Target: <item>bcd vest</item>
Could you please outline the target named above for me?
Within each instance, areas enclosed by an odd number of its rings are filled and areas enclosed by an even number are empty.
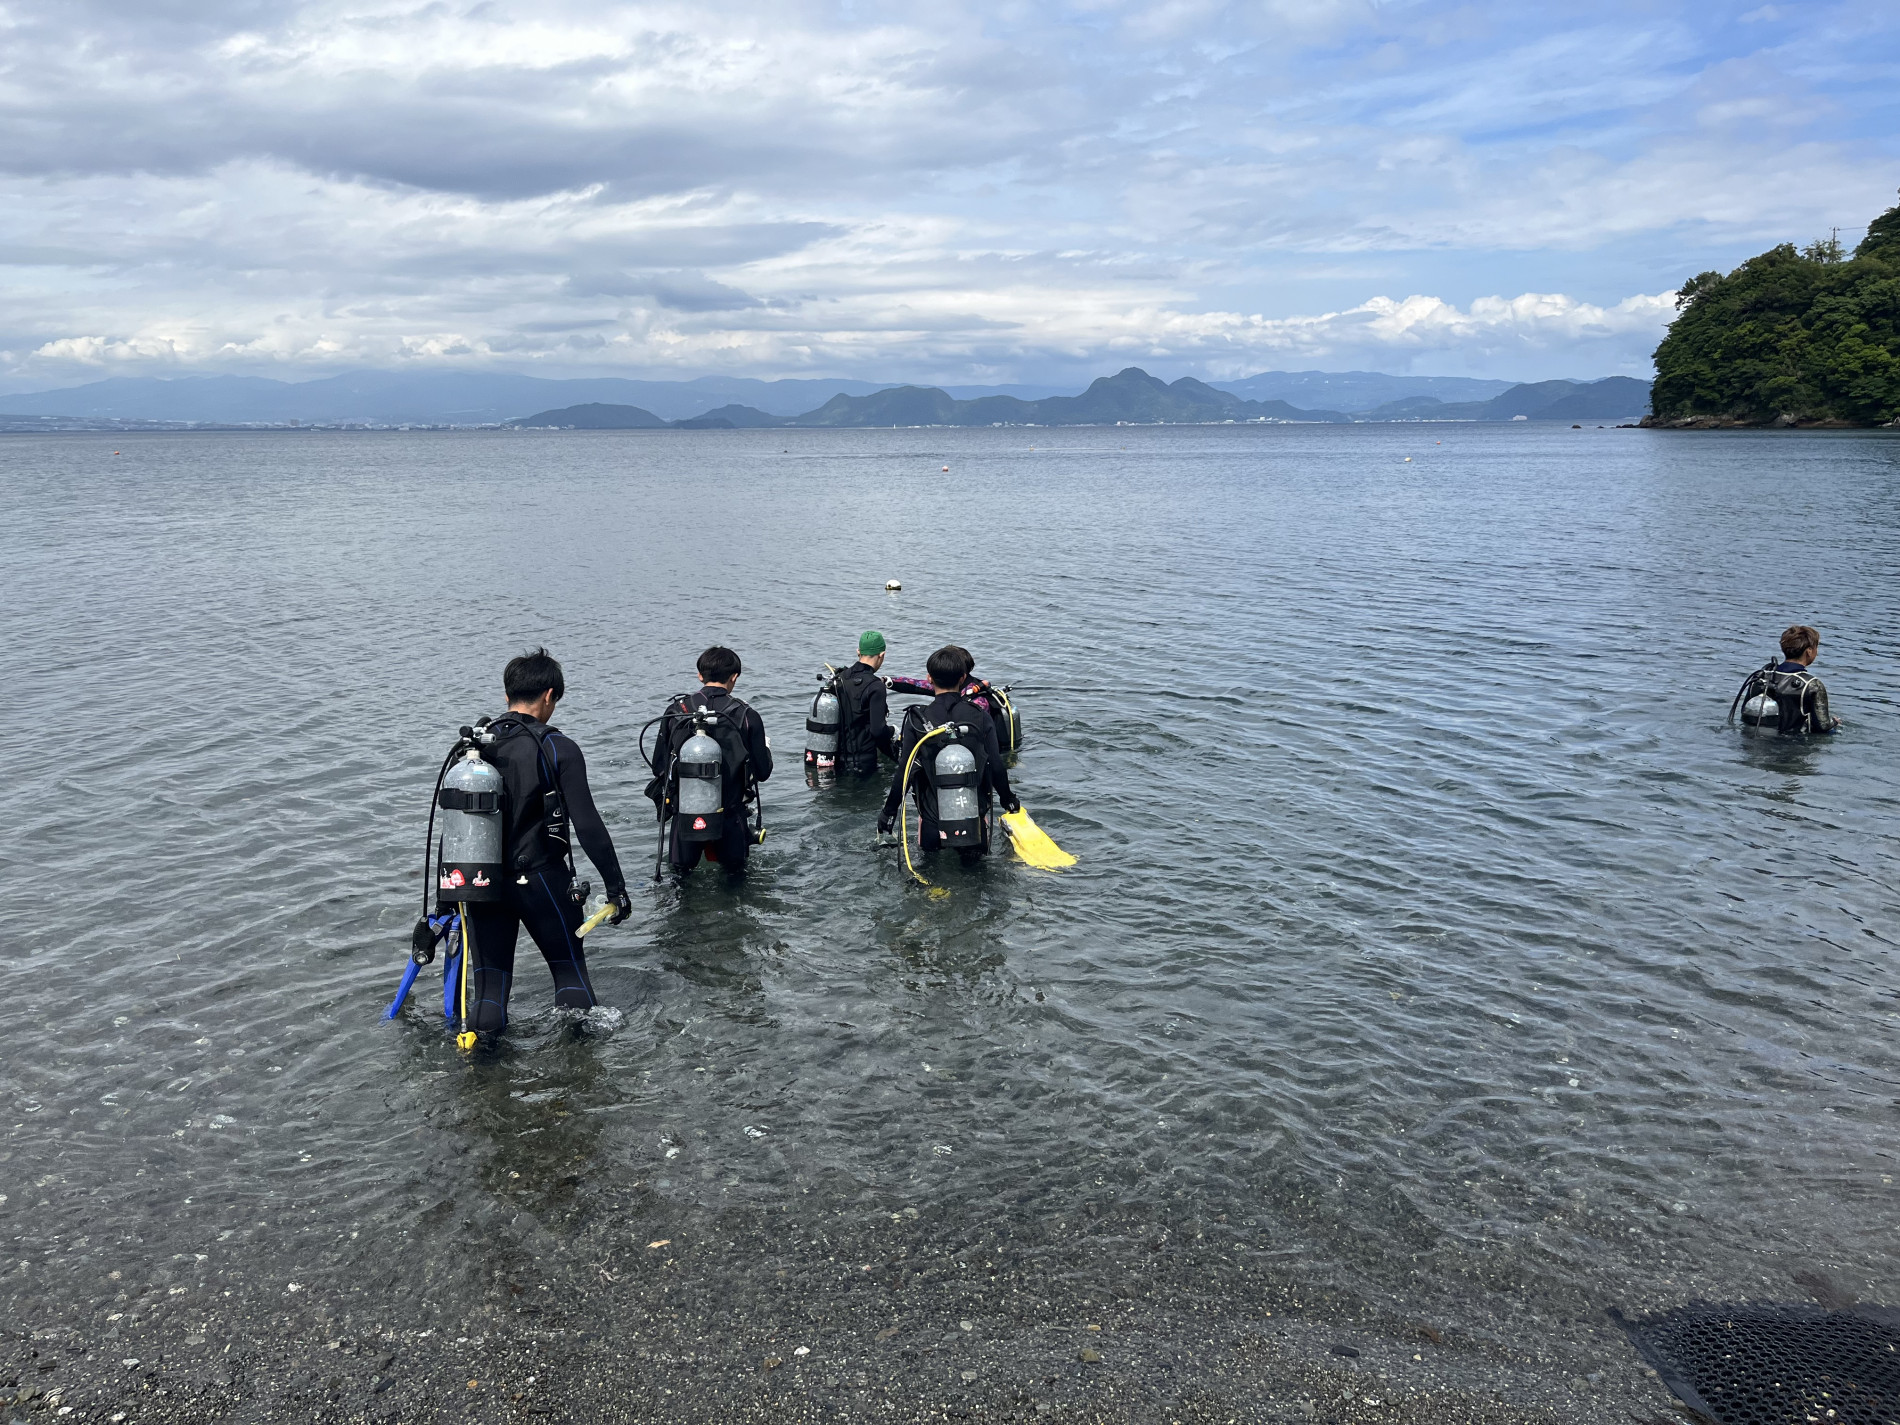
[[[482,757],[501,772],[504,784],[504,859],[518,875],[563,862],[572,870],[571,836],[564,802],[557,783],[558,753],[549,745],[549,731],[518,715],[506,713],[488,723],[479,749]]]
[[[840,672],[835,680],[835,690],[840,702],[839,758],[853,772],[863,771],[876,769],[877,742],[869,726],[871,685],[879,681],[876,674],[863,664],[856,662]]]
[[[918,788],[920,812],[938,826],[939,844],[960,849],[987,845],[982,804],[988,769],[988,751],[982,731],[987,715],[971,701],[960,699],[939,715],[926,708],[913,707],[906,714],[907,732],[915,732],[913,782],[920,773],[925,785]],[[967,760],[953,757],[946,763],[944,754],[954,747],[968,753]]]
[[[1818,725],[1817,693],[1820,687],[1819,680],[1809,673],[1774,672],[1767,675],[1764,689],[1778,704],[1777,731],[1785,733],[1803,733],[1828,730]]]

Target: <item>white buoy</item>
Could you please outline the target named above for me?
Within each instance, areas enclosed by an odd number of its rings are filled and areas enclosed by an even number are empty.
[[[944,465],[941,470],[945,473],[948,473],[950,471],[950,467],[948,465]]]
[[[886,581],[885,588],[887,592],[897,592],[902,590],[902,582],[896,579],[892,579]]]

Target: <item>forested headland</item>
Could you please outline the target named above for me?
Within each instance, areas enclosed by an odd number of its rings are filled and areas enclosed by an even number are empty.
[[[1685,283],[1678,293],[1678,315],[1654,356],[1657,371],[1647,425],[1664,427],[1878,425],[1900,422],[1900,205],[1877,217],[1850,257],[1833,237],[1799,248],[1786,243],[1748,260],[1730,273],[1704,272]]]

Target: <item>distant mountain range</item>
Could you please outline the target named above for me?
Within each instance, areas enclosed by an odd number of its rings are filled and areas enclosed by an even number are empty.
[[[1490,400],[1475,402],[1445,402],[1423,395],[1384,404],[1364,414],[1363,419],[1380,421],[1453,420],[1508,421],[1518,419],[1568,421],[1634,419],[1648,413],[1651,383],[1624,377],[1612,377],[1589,383],[1559,380],[1516,385]]]
[[[1300,410],[1283,401],[1251,401],[1188,377],[1168,384],[1132,366],[1111,377],[1098,378],[1079,396],[1057,396],[1031,402],[1004,395],[961,401],[936,388],[900,387],[863,396],[840,395],[790,422],[797,426],[951,425],[956,426],[1019,425],[1049,426],[1128,423],[1192,423],[1222,421],[1350,421],[1342,412]]]
[[[626,405],[587,403],[539,413],[507,424],[519,427],[595,430],[660,429],[718,429],[784,427],[793,422],[746,405],[730,404],[696,416],[669,421],[644,408]]]
[[[667,422],[645,408],[593,403],[544,411],[509,424],[540,428],[597,429],[818,427],[1023,426],[1232,422],[1251,423],[1460,420],[1473,421],[1624,419],[1641,415],[1647,408],[1648,384],[1619,376],[1592,383],[1556,381],[1509,386],[1487,401],[1447,403],[1429,395],[1415,395],[1385,404],[1357,417],[1336,411],[1300,409],[1280,400],[1249,400],[1189,377],[1168,384],[1133,366],[1112,377],[1097,378],[1080,396],[1047,397],[1033,402],[1002,394],[962,400],[939,388],[900,386],[861,395],[838,394],[816,409],[786,420],[738,403],[682,421]]]
[[[1351,418],[1339,412],[1301,410],[1281,401],[1249,401],[1189,377],[1168,384],[1132,366],[1112,377],[1097,378],[1080,396],[1055,396],[1032,401],[1004,394],[960,399],[937,387],[898,386],[864,395],[837,394],[818,408],[784,421],[744,406],[731,406],[676,425],[693,428],[778,426],[789,427],[1052,426],[1133,423],[1179,423],[1289,421],[1349,422]],[[530,427],[607,428],[643,429],[663,424],[652,412],[641,408],[586,405],[539,413],[511,424]]]
[[[460,371],[394,372],[361,371],[303,383],[244,377],[116,378],[67,389],[0,397],[0,429],[125,428],[154,425],[294,426],[526,425],[604,428],[1037,424],[1054,425],[1123,421],[1144,422],[1508,419],[1518,414],[1544,419],[1635,417],[1647,409],[1647,384],[1622,377],[1598,382],[1545,382],[1527,386],[1471,378],[1387,376],[1379,373],[1265,372],[1238,382],[1161,381],[1133,368],[1101,379],[1080,394],[1039,386],[893,386],[863,381],[710,377],[678,382],[599,378],[562,380]]]
[[[303,383],[248,377],[114,378],[77,387],[23,395],[0,395],[0,413],[117,420],[226,424],[439,425],[495,425],[533,410],[583,403],[627,404],[647,409],[664,421],[688,418],[739,400],[775,416],[790,417],[811,409],[838,394],[868,394],[891,384],[865,381],[797,379],[764,381],[747,378],[703,377],[688,381],[645,381],[616,378],[558,379],[459,371],[400,372],[359,371]],[[965,395],[1004,394],[1039,396],[1057,393],[1058,388],[1038,387],[961,387]]]
[[[1447,402],[1483,401],[1502,394],[1516,384],[1510,381],[1460,377],[1418,377],[1359,371],[1336,373],[1314,371],[1292,372],[1263,372],[1239,381],[1209,383],[1248,400],[1283,400],[1300,407],[1362,413],[1387,403],[1415,397],[1428,397]]]

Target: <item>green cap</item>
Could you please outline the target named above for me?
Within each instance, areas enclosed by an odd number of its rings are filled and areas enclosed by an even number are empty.
[[[876,630],[869,630],[861,634],[858,646],[859,655],[865,657],[875,656],[886,652],[886,641],[884,635]]]

